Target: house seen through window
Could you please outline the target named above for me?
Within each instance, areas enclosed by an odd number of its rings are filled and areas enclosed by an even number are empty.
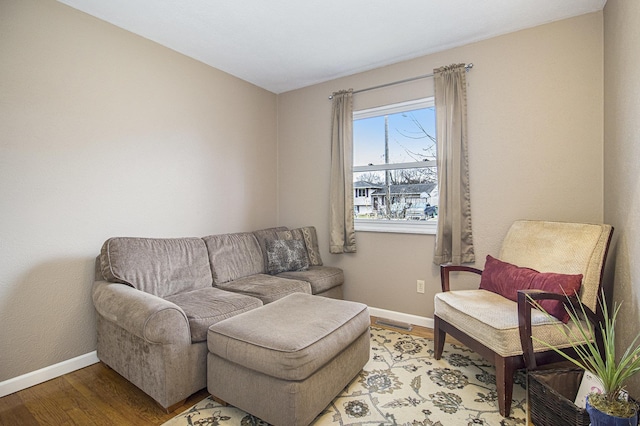
[[[353,131],[354,163],[354,208],[356,230],[398,232],[434,233],[438,214],[435,123],[435,109],[432,98],[412,101],[354,112]]]

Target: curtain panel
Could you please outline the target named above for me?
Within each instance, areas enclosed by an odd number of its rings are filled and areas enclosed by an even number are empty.
[[[472,231],[467,149],[466,76],[465,64],[458,64],[434,69],[434,78],[436,121],[439,211],[434,258],[434,264],[450,263],[457,265],[464,263],[471,263],[475,261]]]
[[[353,180],[353,93],[351,89],[334,93],[332,101],[331,167],[330,190],[330,252],[338,254],[356,252],[356,245],[354,221]]]

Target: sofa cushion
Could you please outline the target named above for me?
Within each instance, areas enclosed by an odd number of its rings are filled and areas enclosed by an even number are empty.
[[[100,258],[101,271],[105,280],[112,282],[127,284],[139,290],[161,297],[169,296],[174,294],[212,286],[212,278],[206,246],[200,238],[187,238],[165,239],[119,237],[108,239],[102,246]]]
[[[481,278],[480,289],[488,290],[501,295],[509,300],[517,301],[517,290],[535,289],[553,293],[564,294],[571,296],[577,294],[580,288],[582,280],[582,274],[541,273],[530,268],[519,267],[506,262],[503,262],[488,255]],[[541,300],[540,304],[548,313],[567,324],[569,316],[562,302],[557,300]]]
[[[186,314],[189,324],[192,343],[205,341],[207,337],[208,328],[212,325],[220,321],[251,310],[259,307],[263,305],[262,301],[256,298],[236,293],[226,291],[213,287],[209,287],[188,292],[176,294],[165,298],[180,307]]]
[[[265,272],[265,266],[261,249],[255,236],[251,233],[233,233],[208,236],[203,238],[207,248],[209,258],[213,272],[213,280],[216,285],[248,276]]]
[[[311,294],[312,291],[309,283],[305,281],[290,279],[264,274],[258,274],[238,279],[230,282],[219,284],[218,288],[225,290],[239,293],[258,298],[264,303],[267,304],[293,293],[302,293]]]
[[[287,240],[296,239],[300,239],[304,241],[309,259],[309,264],[312,266],[322,266],[322,260],[320,256],[319,246],[315,227],[310,226],[282,231],[277,231],[276,234],[278,238]]]
[[[302,240],[296,240],[268,239],[266,243],[267,258],[268,262],[266,267],[269,274],[276,274],[287,271],[303,271],[308,269],[309,265],[309,261],[305,245]]]
[[[281,273],[276,276],[292,279],[306,281],[311,284],[312,294],[319,294],[338,286],[344,284],[344,274],[342,269],[328,266],[310,266],[308,270],[304,271],[290,271]]]

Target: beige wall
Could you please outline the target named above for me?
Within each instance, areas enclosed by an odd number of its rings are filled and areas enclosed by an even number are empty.
[[[439,289],[438,269],[431,263],[433,235],[358,233],[359,252],[353,255],[328,254],[328,216],[330,92],[347,87],[358,89],[426,73],[441,65],[464,62],[476,65],[468,75],[470,163],[477,263],[481,267],[487,254],[495,254],[510,223],[517,218],[588,221],[603,221],[603,13],[596,13],[534,28],[277,96],[51,0],[7,0],[0,2],[0,289],[0,381],[95,350],[94,317],[90,297],[94,258],[105,238],[116,235],[168,237],[249,230],[278,223],[289,226],[316,225],[325,263],[344,267],[346,278],[345,297],[377,307],[431,318],[433,294]],[[634,210],[636,169],[632,117],[638,115],[638,85],[630,78],[618,77],[607,103],[625,111],[622,117],[608,115],[607,143],[607,217],[619,229],[636,226],[624,213]],[[432,81],[428,79],[355,96],[357,109],[431,95]],[[609,0],[605,14],[609,39],[618,23],[632,19],[626,3]],[[628,65],[618,51],[631,48],[637,29],[622,30],[622,47],[607,46],[609,62]],[[630,237],[620,240],[627,249],[627,266],[621,269],[630,289],[635,241]],[[428,281],[425,295],[415,293],[416,278]]]
[[[622,304],[621,314],[622,324],[617,328],[618,338],[618,351],[624,350],[640,330],[640,245],[640,57],[638,53],[640,34],[640,3],[634,1],[608,0],[604,10],[604,74],[605,78],[604,121],[605,221],[616,227],[612,246],[612,260],[609,264],[614,271],[614,299]],[[636,375],[630,388],[631,394],[637,399],[640,395],[640,377]]]
[[[276,224],[276,95],[51,0],[2,0],[0,8],[0,382],[95,350],[94,314],[90,296],[94,260],[104,240],[111,236],[200,236],[216,233],[255,229]]]
[[[439,271],[432,263],[434,236],[357,232],[358,253],[350,255],[329,255],[328,250],[328,198],[330,151],[330,102],[327,98],[332,91],[348,88],[360,89],[427,73],[439,66],[462,62],[475,64],[468,76],[468,127],[474,237],[478,266],[482,266],[487,254],[497,255],[502,238],[513,221],[521,218],[572,221],[601,222],[603,218],[603,66],[602,13],[598,12],[502,36],[368,72],[282,94],[278,97],[279,219],[280,224],[313,224],[317,226],[324,262],[345,268],[345,298],[367,303],[373,307],[432,318],[434,293],[439,290]],[[427,96],[432,92],[432,80],[428,79],[354,96],[356,109]],[[416,279],[426,279],[427,292],[416,294]]]

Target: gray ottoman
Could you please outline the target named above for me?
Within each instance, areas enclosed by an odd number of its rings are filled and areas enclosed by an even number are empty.
[[[214,396],[274,425],[309,425],[359,372],[369,359],[370,319],[367,305],[300,293],[295,293],[259,308],[213,324],[208,331],[208,350],[207,379],[208,391]]]

